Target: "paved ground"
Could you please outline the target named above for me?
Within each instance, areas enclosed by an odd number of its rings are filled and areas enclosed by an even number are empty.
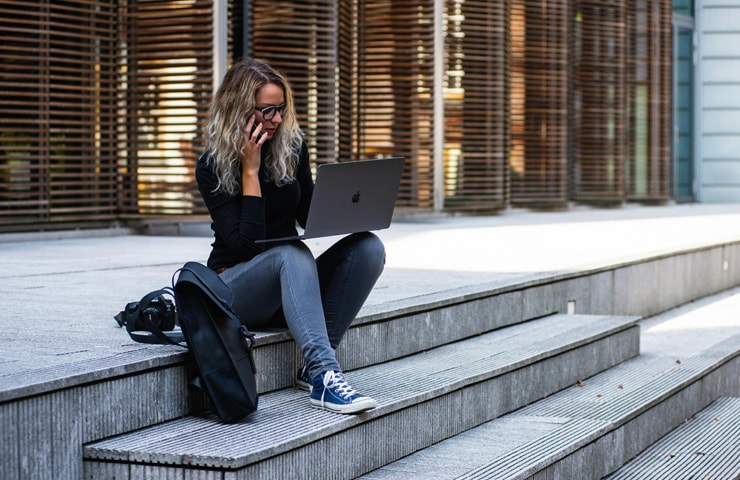
[[[657,254],[740,240],[740,205],[687,205],[662,207],[634,207],[604,210],[581,209],[567,212],[538,213],[514,211],[489,217],[420,218],[394,222],[390,229],[379,232],[387,247],[387,267],[366,305],[366,312],[388,303],[483,284],[507,284],[535,276],[588,269]],[[113,235],[108,231],[31,235],[0,235],[0,391],[4,390],[8,376],[27,373],[69,363],[94,360],[139,348],[115,323],[113,317],[127,302],[137,300],[148,291],[170,284],[172,273],[187,260],[205,261],[211,239],[207,236],[184,237]],[[334,238],[309,241],[311,248],[319,254]]]

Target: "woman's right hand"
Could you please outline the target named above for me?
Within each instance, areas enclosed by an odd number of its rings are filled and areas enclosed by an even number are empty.
[[[261,148],[268,136],[263,132],[261,123],[255,125],[256,121],[255,115],[251,115],[245,127],[245,144],[242,151],[242,178],[243,194],[260,196],[259,191],[258,177],[261,160]]]
[[[258,171],[260,164],[260,154],[262,145],[266,140],[266,136],[264,132],[262,132],[262,123],[257,124],[255,115],[252,115],[245,126],[245,145],[243,151],[242,161],[246,171],[247,167],[251,171]]]

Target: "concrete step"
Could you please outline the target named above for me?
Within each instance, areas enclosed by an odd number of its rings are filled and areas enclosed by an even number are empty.
[[[106,315],[97,322],[83,321],[76,330],[55,330],[53,345],[71,345],[83,331],[92,339],[84,352],[70,353],[68,348],[56,349],[57,354],[42,356],[32,348],[26,356],[36,358],[33,368],[14,369],[0,378],[0,443],[13,447],[7,462],[0,462],[0,478],[81,478],[83,469],[82,452],[84,444],[186,416],[204,410],[206,402],[204,395],[188,391],[188,354],[183,348],[163,345],[151,346],[135,343]],[[396,300],[365,307],[348,332],[337,353],[344,370],[352,370],[402,357],[509,325],[568,310],[568,299],[578,299],[578,312],[587,307],[607,312],[611,309],[605,293],[613,291],[612,275],[600,271],[583,277],[578,274],[540,278],[520,284],[500,283],[477,285]],[[292,385],[299,361],[295,346],[287,331],[258,332],[256,355],[259,388],[262,393],[287,388]],[[26,348],[30,339],[10,344],[16,348]],[[48,339],[36,333],[36,343],[50,344]]]
[[[119,285],[122,272],[108,267],[75,273],[51,278],[56,296],[37,295],[40,275],[22,276],[12,295],[16,303],[35,304],[43,299],[64,298],[64,303],[53,302],[40,311],[62,312],[34,318],[33,328],[9,331],[0,378],[0,444],[6,445],[7,455],[0,464],[0,478],[44,478],[77,479],[83,475],[83,445],[202,411],[204,398],[187,392],[187,354],[177,347],[150,347],[132,342],[125,333],[114,327],[107,304],[80,298],[94,285]],[[337,353],[344,370],[356,370],[512,324],[555,313],[575,312],[642,316],[651,315],[738,284],[740,243],[732,242],[642,258],[626,258],[620,263],[582,270],[494,275],[495,279],[484,281],[466,272],[444,272],[428,276],[418,270],[385,272],[386,284],[377,288],[375,300],[364,307]],[[290,387],[299,358],[286,332],[271,332],[260,335],[258,384],[264,393]],[[131,269],[138,281],[142,275],[157,279],[153,287],[159,286],[163,270],[169,278],[168,265]],[[123,299],[130,300],[142,294],[118,293],[112,305],[119,309]],[[74,317],[74,324],[59,328],[58,316]],[[451,275],[462,285],[451,289],[445,280]],[[100,290],[101,299],[110,294],[111,288]],[[40,334],[53,331],[53,338]]]
[[[218,422],[213,415],[187,417],[87,445],[84,449],[85,478],[168,478],[188,475],[200,478],[222,478],[222,474],[253,478],[353,478],[554,393],[577,381],[609,368],[637,355],[639,350],[639,328],[635,317],[558,314],[511,326],[406,357],[348,372],[348,381],[378,401],[377,409],[355,416],[344,416],[309,408],[307,393],[284,389],[262,395],[259,410],[239,424],[228,425]]]
[[[612,475],[606,480],[629,480],[638,478],[645,480],[676,480],[690,478],[703,479],[732,480],[740,478],[740,397],[722,397],[696,415],[689,418],[686,422],[643,452]]]
[[[646,448],[719,397],[740,388],[740,335],[735,335],[700,354],[681,359],[650,355],[643,355],[575,384],[556,394],[363,476],[367,480],[398,478],[413,479],[574,479],[600,479],[616,470]],[[629,475],[621,478],[649,478]],[[701,478],[690,476],[683,476],[679,478]]]
[[[84,329],[98,328],[90,350],[94,352],[99,344],[116,344],[104,354],[83,354],[79,360],[54,362],[45,357],[32,368],[0,376],[0,443],[12,447],[6,461],[0,462],[0,478],[43,478],[76,479],[82,476],[82,450],[84,444],[203,411],[208,403],[202,394],[188,390],[189,354],[182,347],[161,345],[152,346],[136,343],[107,315],[90,326],[85,318]],[[564,290],[547,282],[532,282],[523,287],[484,285],[420,296],[366,307],[347,333],[337,353],[344,370],[352,370],[407,356],[468,337],[565,309],[565,301],[550,294],[551,289]],[[294,342],[286,330],[257,333],[255,356],[258,388],[262,394],[291,387],[300,362]],[[69,343],[80,331],[55,330],[53,341],[35,332],[36,342]],[[25,342],[15,342],[13,348],[28,348]],[[60,352],[59,357],[74,355]]]

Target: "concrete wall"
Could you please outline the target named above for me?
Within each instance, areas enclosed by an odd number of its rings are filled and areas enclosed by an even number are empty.
[[[700,186],[699,199],[702,203],[740,203],[740,0],[700,0],[696,3],[697,65],[697,108],[696,113],[698,174]]]

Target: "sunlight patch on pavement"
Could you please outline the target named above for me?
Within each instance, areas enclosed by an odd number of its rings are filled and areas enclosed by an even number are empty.
[[[387,267],[404,268],[482,272],[539,272],[594,268],[614,262],[625,262],[647,255],[667,254],[667,249],[674,251],[696,248],[722,241],[740,241],[740,215],[728,215],[719,222],[717,216],[703,217],[682,217],[525,225],[506,225],[463,228],[430,228],[426,230],[415,229],[406,233],[390,231],[378,232],[385,243],[388,256]]]

